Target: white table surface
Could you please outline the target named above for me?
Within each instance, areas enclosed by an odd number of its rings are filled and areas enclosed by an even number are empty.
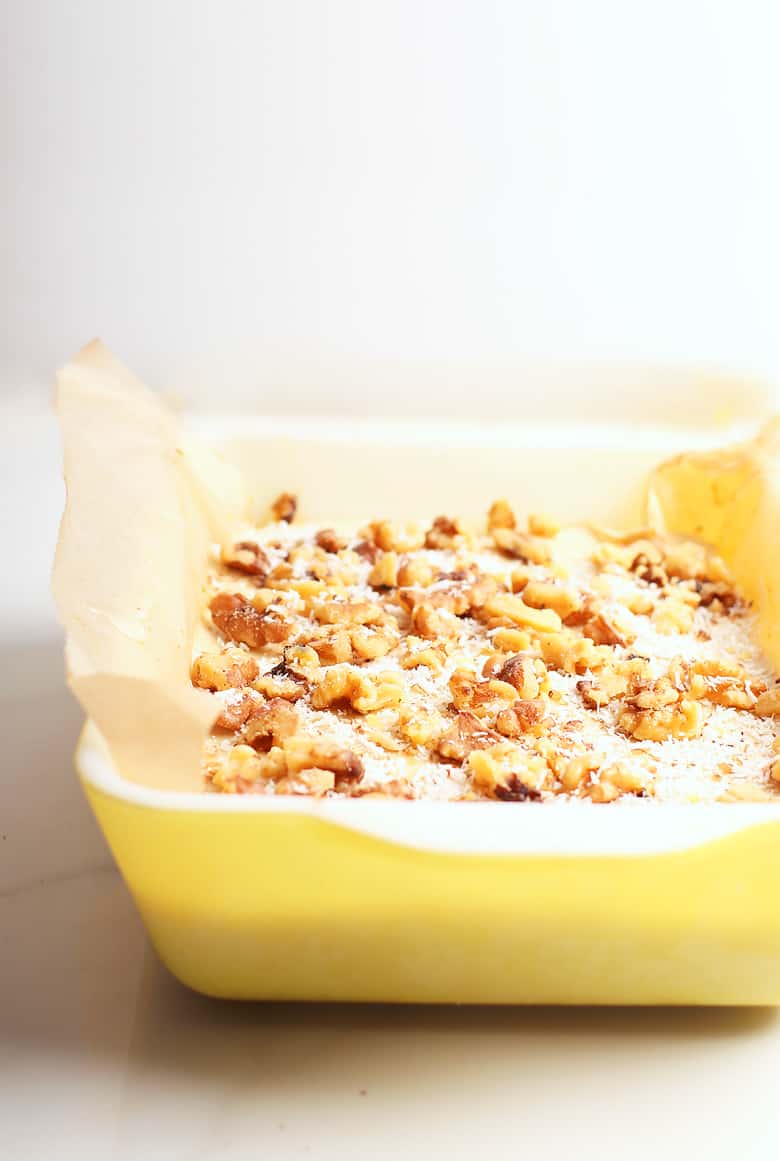
[[[776,1095],[780,1073],[780,1021],[775,1010],[660,1010],[415,1008],[225,1004],[209,1001],[184,991],[157,962],[76,783],[70,759],[82,715],[63,686],[60,638],[48,593],[48,572],[61,498],[56,431],[37,408],[0,405],[0,496],[5,518],[5,578],[1,588],[3,773],[0,782],[0,1154],[12,1161],[39,1158],[243,1159],[344,1158],[632,1158],[775,1159],[780,1153],[780,1117]]]

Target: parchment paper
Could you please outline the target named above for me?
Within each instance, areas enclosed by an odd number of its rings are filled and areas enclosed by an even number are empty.
[[[659,529],[700,539],[714,546],[730,566],[741,592],[754,604],[760,642],[773,667],[780,672],[780,419],[772,419],[754,440],[715,451],[680,455],[660,465],[652,475],[648,491],[648,520]]]
[[[56,403],[62,428],[67,499],[54,566],[53,591],[65,629],[68,678],[75,695],[103,734],[119,771],[129,780],[160,788],[201,789],[200,746],[214,714],[212,699],[190,685],[191,642],[200,607],[210,545],[221,539],[246,516],[240,480],[204,448],[181,439],[174,415],[97,341],[84,348],[57,376]]]

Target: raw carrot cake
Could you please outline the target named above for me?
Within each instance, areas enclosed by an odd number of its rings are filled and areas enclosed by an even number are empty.
[[[491,505],[485,530],[475,530],[446,515],[418,527],[378,520],[358,528],[295,524],[296,498],[283,493],[264,526],[242,530],[231,550],[215,554],[191,681],[214,695],[216,721],[203,756],[206,784],[213,792],[504,801],[723,801],[780,799],[780,751],[774,715],[780,712],[780,688],[754,640],[752,611],[737,591],[723,561],[705,546],[642,529],[622,534],[599,528],[560,528],[549,519],[533,515],[523,528],[504,499]]]

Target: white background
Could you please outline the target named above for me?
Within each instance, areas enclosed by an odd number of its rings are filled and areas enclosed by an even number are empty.
[[[774,1161],[779,1151],[780,1022],[775,1011],[503,1011],[218,1005],[189,996],[158,965],[77,788],[70,759],[81,716],[63,688],[61,646],[48,593],[48,572],[62,497],[56,432],[43,407],[53,369],[96,333],[144,377],[196,401],[270,409],[523,415],[530,402],[493,371],[532,359],[669,361],[751,370],[780,381],[777,8],[774,3],[553,2],[227,2],[0,0],[4,86],[0,124],[0,503],[6,552],[0,598],[2,761],[0,808],[0,1149],[11,1158],[270,1158],[604,1158]]]
[[[485,396],[486,366],[530,358],[671,360],[780,374],[780,230],[778,14],[774,0],[526,0],[253,0],[2,1],[6,92],[3,108],[0,294],[3,316],[0,379],[8,391],[50,382],[53,368],[97,333],[146,379],[194,398],[239,397],[262,409],[478,411],[489,405],[522,414],[522,398]],[[473,366],[471,398],[452,398],[445,381],[392,373],[394,363]]]

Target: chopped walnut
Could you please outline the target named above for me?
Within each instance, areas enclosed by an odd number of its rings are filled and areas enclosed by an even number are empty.
[[[505,652],[525,652],[531,648],[532,639],[530,634],[525,630],[503,628],[496,631],[493,636],[493,644],[496,648]]]
[[[514,738],[534,731],[543,718],[543,707],[539,701],[519,700],[506,708],[499,711],[496,717],[495,729],[502,735],[508,738]]]
[[[698,698],[705,698],[714,704],[745,710],[753,710],[767,690],[762,682],[752,681],[742,666],[724,664],[720,661],[698,661],[685,667],[688,687],[692,696]]]
[[[451,519],[445,516],[439,516],[434,519],[432,526],[425,534],[425,547],[431,549],[451,549],[457,547],[463,535],[463,530],[459,521]]]
[[[561,629],[561,619],[553,609],[537,609],[525,604],[523,598],[513,594],[499,593],[489,599],[484,606],[484,611],[487,616],[495,619],[497,623],[504,622],[527,627],[542,633],[553,633]]]
[[[293,494],[284,492],[279,495],[271,505],[271,509],[275,521],[290,523],[294,520],[297,509],[297,497]]]
[[[560,632],[552,634],[541,634],[536,638],[541,657],[550,668],[567,673],[584,673],[588,670],[597,670],[614,659],[614,652],[611,647],[596,645],[592,640],[578,636],[572,629],[564,629]]]
[[[261,612],[241,595],[237,594],[220,593],[212,599],[209,606],[214,624],[223,635],[237,642],[256,648],[271,643],[283,642],[288,639],[292,632],[292,625],[280,617]]]
[[[289,774],[295,774],[306,769],[324,769],[333,772],[338,780],[353,782],[361,778],[364,772],[363,764],[356,754],[339,744],[325,739],[312,738],[304,735],[293,735],[285,739],[282,746]]]
[[[264,578],[270,570],[270,562],[266,553],[254,541],[238,541],[231,550],[222,550],[222,563],[227,567],[235,571],[239,571],[251,576]]]
[[[378,605],[368,600],[348,600],[338,601],[334,600],[329,602],[318,603],[314,605],[312,611],[315,618],[322,624],[337,625],[360,625],[373,624],[386,620],[382,610]]]
[[[247,685],[258,675],[258,665],[252,656],[240,650],[227,650],[220,653],[203,653],[192,663],[191,680],[195,686],[213,691],[221,691],[231,688],[239,688]]]
[[[233,793],[239,792],[265,777],[267,766],[263,759],[248,745],[241,744],[232,747],[216,761],[208,763],[211,781],[214,787],[222,792]]]
[[[456,618],[450,613],[438,610],[425,601],[414,607],[412,615],[412,623],[415,633],[420,636],[428,639],[445,638],[452,636],[458,631]]]
[[[335,530],[331,528],[323,528],[315,535],[315,544],[329,554],[337,554],[347,546],[347,539],[337,534]]]
[[[488,529],[491,533],[495,528],[511,529],[515,529],[517,523],[515,515],[511,507],[506,499],[499,499],[492,504],[489,510],[487,519]]]
[[[560,524],[546,515],[540,514],[530,514],[528,518],[528,524],[529,532],[536,536],[548,538],[554,538],[560,531]]]
[[[225,701],[212,727],[215,731],[236,732],[242,727],[259,703],[257,696],[252,692],[243,689],[239,694]]]
[[[330,630],[309,638],[308,644],[317,654],[319,661],[322,665],[332,665],[351,661],[353,655],[352,636],[350,630],[345,627],[337,626]]]
[[[489,747],[502,740],[500,735],[485,725],[475,714],[468,711],[461,711],[456,716],[452,723],[439,739],[436,746],[436,752],[447,761],[463,762],[473,750]]]
[[[402,558],[397,574],[396,582],[399,586],[412,587],[426,587],[431,584],[434,576],[434,570],[430,563],[423,557],[406,557]]]
[[[505,555],[519,559],[523,561],[541,565],[548,564],[551,559],[550,547],[541,539],[514,529],[502,527],[496,527],[491,530],[495,546]]]
[[[578,593],[570,586],[544,581],[529,581],[522,590],[522,599],[526,604],[538,609],[553,609],[563,621],[582,606],[582,602]]]
[[[376,588],[394,588],[398,582],[398,555],[393,551],[382,551],[377,558],[368,576],[368,584]]]
[[[652,619],[659,632],[666,634],[678,633],[683,634],[690,632],[693,625],[695,609],[678,597],[669,597],[661,601],[655,609]]]
[[[428,645],[423,639],[414,637],[407,637],[405,643],[405,654],[399,659],[402,669],[413,669],[424,665],[438,674],[443,669],[445,658],[443,650],[439,647]]]
[[[759,716],[772,716],[780,714],[780,686],[776,686],[760,694],[757,698],[755,704],[752,708],[754,713]]]
[[[539,696],[540,688],[540,679],[536,668],[540,663],[544,671],[544,664],[530,657],[517,654],[507,659],[496,675],[499,680],[513,686],[522,699],[533,700]]]
[[[399,712],[398,721],[398,728],[403,737],[416,746],[430,746],[442,735],[444,728],[444,718],[436,711],[424,711],[402,707]]]
[[[375,542],[365,539],[357,541],[353,548],[354,552],[363,559],[367,560],[372,563],[376,558],[380,550]]]
[[[381,673],[365,673],[349,665],[337,665],[328,669],[312,693],[311,704],[315,709],[323,709],[341,704],[350,706],[360,714],[366,714],[387,707],[398,705],[404,698],[404,688],[401,676],[393,672]]]
[[[266,752],[274,745],[279,745],[283,739],[295,733],[298,728],[298,714],[288,700],[276,697],[258,705],[251,711],[243,731],[244,740],[257,751]]]
[[[430,528],[376,520],[360,532],[276,524],[236,540],[215,564],[209,609],[198,632],[210,631],[214,643],[192,663],[192,685],[211,691],[216,719],[204,751],[204,772],[214,790],[231,793],[420,797],[519,802],[564,795],[602,804],[630,796],[689,797],[691,756],[683,740],[700,736],[706,720],[713,745],[695,749],[707,785],[702,798],[763,800],[780,797],[780,741],[772,725],[743,715],[780,716],[780,682],[768,690],[769,672],[749,641],[749,607],[738,594],[723,562],[707,547],[645,529],[618,535],[604,531],[595,550],[587,535],[532,514],[522,529],[506,500],[491,506],[486,534],[478,537],[454,519],[439,517]]]
[[[683,698],[678,701],[667,703],[662,698],[655,708],[634,708],[628,704],[620,712],[617,719],[618,730],[639,740],[650,741],[663,741],[668,738],[687,737],[696,737],[701,733],[705,720],[705,714],[700,702],[689,698]]]
[[[629,675],[609,666],[605,666],[600,670],[596,679],[578,681],[576,687],[582,696],[584,704],[591,709],[599,709],[614,699],[625,695],[629,686]]]
[[[288,701],[296,701],[305,697],[307,690],[306,680],[282,668],[282,672],[278,672],[274,669],[258,677],[253,681],[252,685],[255,690],[267,698],[282,698]]]
[[[468,760],[468,766],[475,785],[491,796],[499,798],[506,797],[501,791],[514,786],[519,782],[525,785],[528,791],[538,795],[543,788],[549,770],[544,759],[536,755],[531,755],[511,743],[503,741],[487,749],[475,750],[470,753]]]
[[[308,767],[288,777],[283,778],[276,783],[276,792],[279,793],[317,797],[322,797],[336,790],[336,776],[333,771],[315,767]]]
[[[388,520],[371,522],[364,531],[365,538],[372,541],[376,547],[385,551],[394,551],[398,553],[410,552],[419,549],[422,545],[423,539],[418,529],[408,525],[403,527]]]
[[[475,674],[463,669],[458,669],[452,675],[449,683],[454,707],[459,710],[468,710],[481,717],[494,713],[505,705],[514,701],[518,695],[516,688],[508,682],[496,679],[478,680]]]

